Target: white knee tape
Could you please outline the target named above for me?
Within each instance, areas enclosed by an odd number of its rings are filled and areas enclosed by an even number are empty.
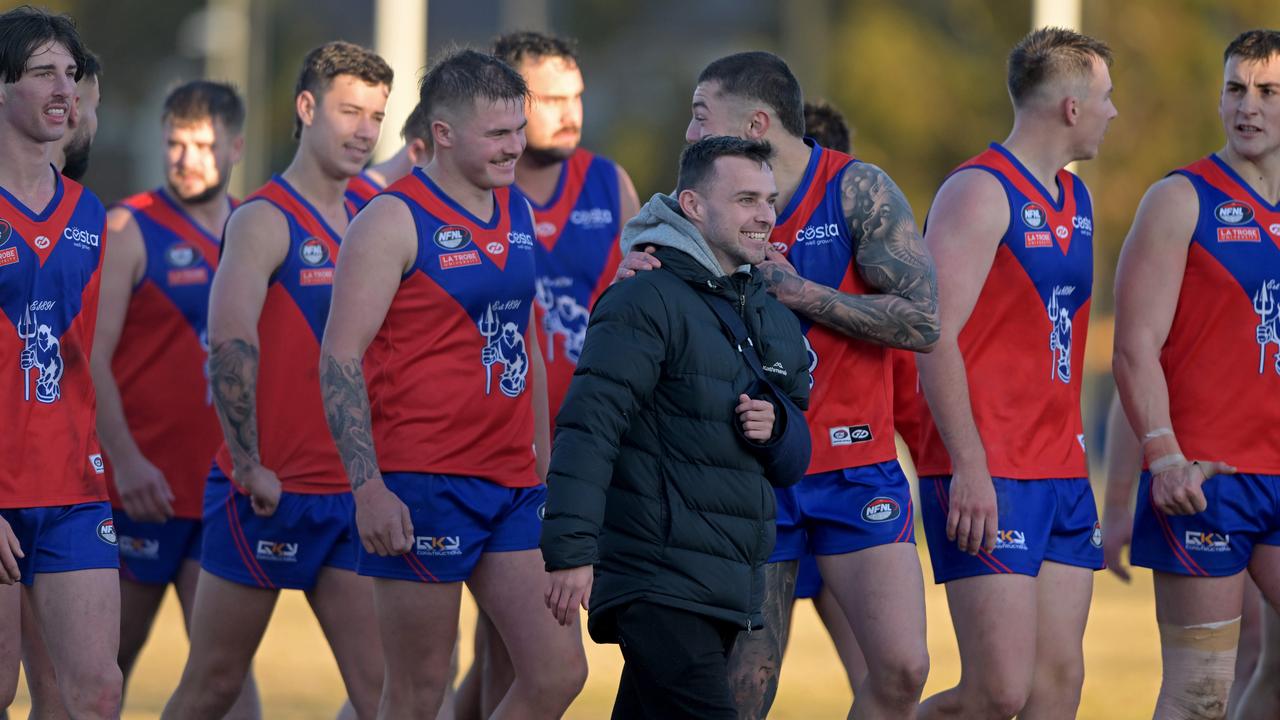
[[[1234,673],[1235,660],[1240,631],[1240,617],[1231,620],[1192,626],[1160,624],[1163,666],[1162,683],[1154,720],[1220,720],[1226,717],[1227,701]]]

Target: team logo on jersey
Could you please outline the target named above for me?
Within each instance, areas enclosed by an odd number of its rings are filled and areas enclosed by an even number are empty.
[[[1230,538],[1228,533],[1186,531],[1184,535],[1184,544],[1188,550],[1204,552],[1230,552]]]
[[[312,266],[318,266],[323,264],[328,260],[329,254],[328,250],[323,241],[315,237],[309,237],[300,244],[299,251],[299,256],[303,263]]]
[[[900,506],[895,500],[885,497],[876,497],[864,506],[861,513],[863,520],[872,523],[878,523],[887,522],[898,518],[901,514]]]
[[[1229,200],[1218,205],[1214,211],[1215,217],[1221,222],[1230,225],[1237,225],[1249,222],[1254,218],[1254,210],[1249,204],[1235,200]]]
[[[611,210],[606,208],[594,208],[582,210],[574,210],[570,216],[570,223],[587,230],[601,229],[613,225],[613,215]]]
[[[296,562],[299,549],[299,543],[293,542],[280,542],[268,540],[257,540],[256,555],[258,559],[274,562],[286,562],[291,563]]]
[[[1006,530],[1002,529],[997,531],[995,550],[1027,550],[1026,540],[1024,532],[1016,530]]]
[[[36,370],[35,386],[37,403],[52,404],[60,398],[60,384],[65,366],[60,350],[60,341],[49,325],[39,322],[38,312],[52,309],[55,301],[35,301],[28,306],[16,328],[19,339],[23,341],[19,367],[24,376],[24,401],[31,401],[31,371]]]
[[[0,248],[0,267],[12,264],[19,262],[20,258],[16,247],[10,247],[8,248]]]
[[[1259,322],[1255,330],[1255,338],[1260,347],[1258,371],[1260,375],[1265,372],[1267,351],[1272,343],[1278,346],[1274,355],[1273,370],[1280,375],[1280,307],[1276,301],[1280,296],[1280,281],[1271,279],[1263,282],[1253,296],[1253,308],[1259,316]]]
[[[1034,202],[1028,202],[1022,206],[1021,213],[1023,223],[1028,227],[1034,230],[1044,227],[1047,221],[1047,214],[1043,207]]]
[[[1100,521],[1096,521],[1090,539],[1091,545],[1096,548],[1102,548],[1103,544],[1102,530]]]
[[[515,398],[522,394],[526,386],[529,361],[523,337],[516,322],[503,320],[503,312],[518,311],[522,303],[518,300],[490,303],[482,314],[477,323],[479,331],[486,341],[481,354],[481,362],[485,371],[485,396],[492,393],[492,366],[498,364],[503,366],[498,385],[501,393],[508,397]]]
[[[197,254],[195,249],[191,246],[184,243],[177,243],[170,246],[166,251],[166,261],[171,267],[178,268],[186,268],[196,263],[197,258]]]
[[[415,554],[438,557],[457,556],[462,555],[460,536],[415,536]]]
[[[118,541],[113,519],[111,518],[106,518],[99,523],[96,531],[99,538],[104,542],[113,546],[118,544]]]
[[[541,222],[538,222],[535,226],[535,233],[538,238],[548,238],[553,236],[557,233],[558,229],[556,225],[548,221]]]
[[[117,538],[121,557],[144,560],[150,560],[159,559],[161,544],[159,540],[152,538],[145,538],[121,535]]]
[[[8,243],[12,235],[12,225],[6,220],[0,217],[0,247],[2,247]]]
[[[859,425],[828,427],[830,443],[833,447],[851,445],[872,441],[873,435],[869,425],[863,424]]]
[[[572,279],[567,277],[542,277],[536,278],[536,290],[535,299],[542,312],[542,325],[547,338],[545,351],[549,362],[555,359],[557,338],[563,338],[563,351],[566,358],[575,365],[579,360],[584,343],[590,312],[569,293],[556,293],[557,288],[572,289]]]
[[[36,247],[41,250],[46,249],[51,245],[50,239],[44,235],[38,235],[33,242]]]
[[[445,250],[455,250],[463,247],[472,241],[471,231],[464,226],[456,225],[446,225],[437,229],[433,235],[433,241],[436,245]]]
[[[1047,311],[1052,328],[1050,333],[1049,344],[1051,352],[1051,370],[1050,379],[1069,384],[1071,380],[1071,357],[1073,326],[1071,315],[1065,304],[1059,302],[1059,298],[1068,296],[1074,293],[1075,288],[1071,286],[1055,286],[1052,291],[1050,301],[1047,306]]]

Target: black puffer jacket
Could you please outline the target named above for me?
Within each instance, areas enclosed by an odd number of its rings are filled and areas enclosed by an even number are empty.
[[[548,571],[595,564],[589,631],[597,642],[616,642],[611,610],[636,599],[685,609],[752,628],[762,625],[763,566],[774,545],[774,494],[753,451],[735,429],[738,396],[757,382],[700,293],[717,293],[739,306],[765,365],[783,369],[770,378],[802,407],[808,405],[808,357],[797,318],[767,293],[757,273],[725,277],[708,263],[710,249],[666,196],[655,196],[633,223],[651,223],[651,232],[630,233],[632,243],[657,244],[662,267],[617,284],[602,296],[594,309],[575,376],[559,414],[548,480],[549,491],[541,544]],[[692,254],[676,249],[686,242],[697,242]]]

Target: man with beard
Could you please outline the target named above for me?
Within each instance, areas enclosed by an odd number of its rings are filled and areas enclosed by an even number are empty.
[[[186,622],[190,621],[199,573],[204,482],[220,440],[217,416],[212,406],[205,369],[209,291],[217,264],[223,228],[235,204],[225,191],[234,164],[242,157],[245,107],[233,88],[221,83],[194,81],[175,88],[164,101],[162,121],[166,155],[166,185],[128,198],[108,213],[108,227],[113,239],[104,268],[92,370],[98,395],[98,428],[107,458],[108,479],[121,555],[121,628],[120,665],[127,680],[169,584],[174,585]],[[230,717],[256,717],[256,690],[249,684]]]
[[[87,171],[91,146],[97,130],[97,113],[101,98],[100,89],[101,64],[97,56],[90,52],[86,52],[86,60],[81,79],[77,83],[77,98],[68,125],[69,131],[60,140],[49,144],[51,162],[60,169],[64,177],[79,181]]]

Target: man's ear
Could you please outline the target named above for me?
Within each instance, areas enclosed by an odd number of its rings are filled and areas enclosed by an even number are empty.
[[[304,127],[309,127],[314,120],[317,102],[315,95],[310,90],[304,90],[297,95],[295,102],[295,108],[298,116],[301,122]]]
[[[679,193],[678,199],[678,203],[683,214],[692,222],[698,223],[702,220],[705,210],[705,206],[703,200],[695,190],[689,189],[685,189]]]
[[[408,156],[412,164],[416,166],[422,166],[430,162],[431,156],[431,152],[426,142],[418,138],[412,138],[407,145],[407,149]]]
[[[766,110],[758,109],[751,113],[748,124],[745,130],[746,137],[751,140],[762,140],[765,136],[772,124],[772,119]]]
[[[1061,100],[1060,107],[1062,117],[1067,126],[1073,127],[1079,122],[1081,111],[1080,106],[1081,102],[1080,99],[1073,95],[1068,95]]]

